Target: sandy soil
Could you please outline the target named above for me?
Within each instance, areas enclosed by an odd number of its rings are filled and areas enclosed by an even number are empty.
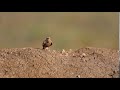
[[[0,49],[0,78],[118,78],[119,76],[119,54],[118,50],[101,48],[92,48],[94,47],[81,48],[77,50],[64,51],[46,50],[42,50],[38,48],[27,47],[25,48],[8,48]]]

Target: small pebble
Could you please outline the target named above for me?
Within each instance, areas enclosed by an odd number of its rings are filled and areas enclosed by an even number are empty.
[[[80,75],[76,76],[79,78],[80,78]]]
[[[87,55],[84,53],[83,52],[81,56],[84,57]]]

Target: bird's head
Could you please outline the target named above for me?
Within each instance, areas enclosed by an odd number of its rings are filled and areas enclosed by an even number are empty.
[[[52,38],[48,37],[46,39],[48,40]]]

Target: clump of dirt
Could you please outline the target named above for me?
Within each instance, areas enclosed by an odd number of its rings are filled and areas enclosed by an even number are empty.
[[[25,48],[8,48],[0,49],[0,78],[118,78],[119,76],[119,54],[118,50],[102,48],[92,48],[94,47],[81,48],[77,50],[72,50],[68,51],[62,50],[64,51],[48,50],[42,50],[38,48],[27,47]]]

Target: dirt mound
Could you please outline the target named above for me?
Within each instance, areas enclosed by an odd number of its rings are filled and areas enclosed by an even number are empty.
[[[64,51],[64,49],[62,52],[53,50],[42,50],[38,48],[25,47],[27,48],[8,48],[0,49],[0,78],[115,78],[119,77],[119,54],[118,50],[101,48],[94,48],[90,47],[86,48],[82,48],[77,50],[71,51],[73,50],[68,51]]]

